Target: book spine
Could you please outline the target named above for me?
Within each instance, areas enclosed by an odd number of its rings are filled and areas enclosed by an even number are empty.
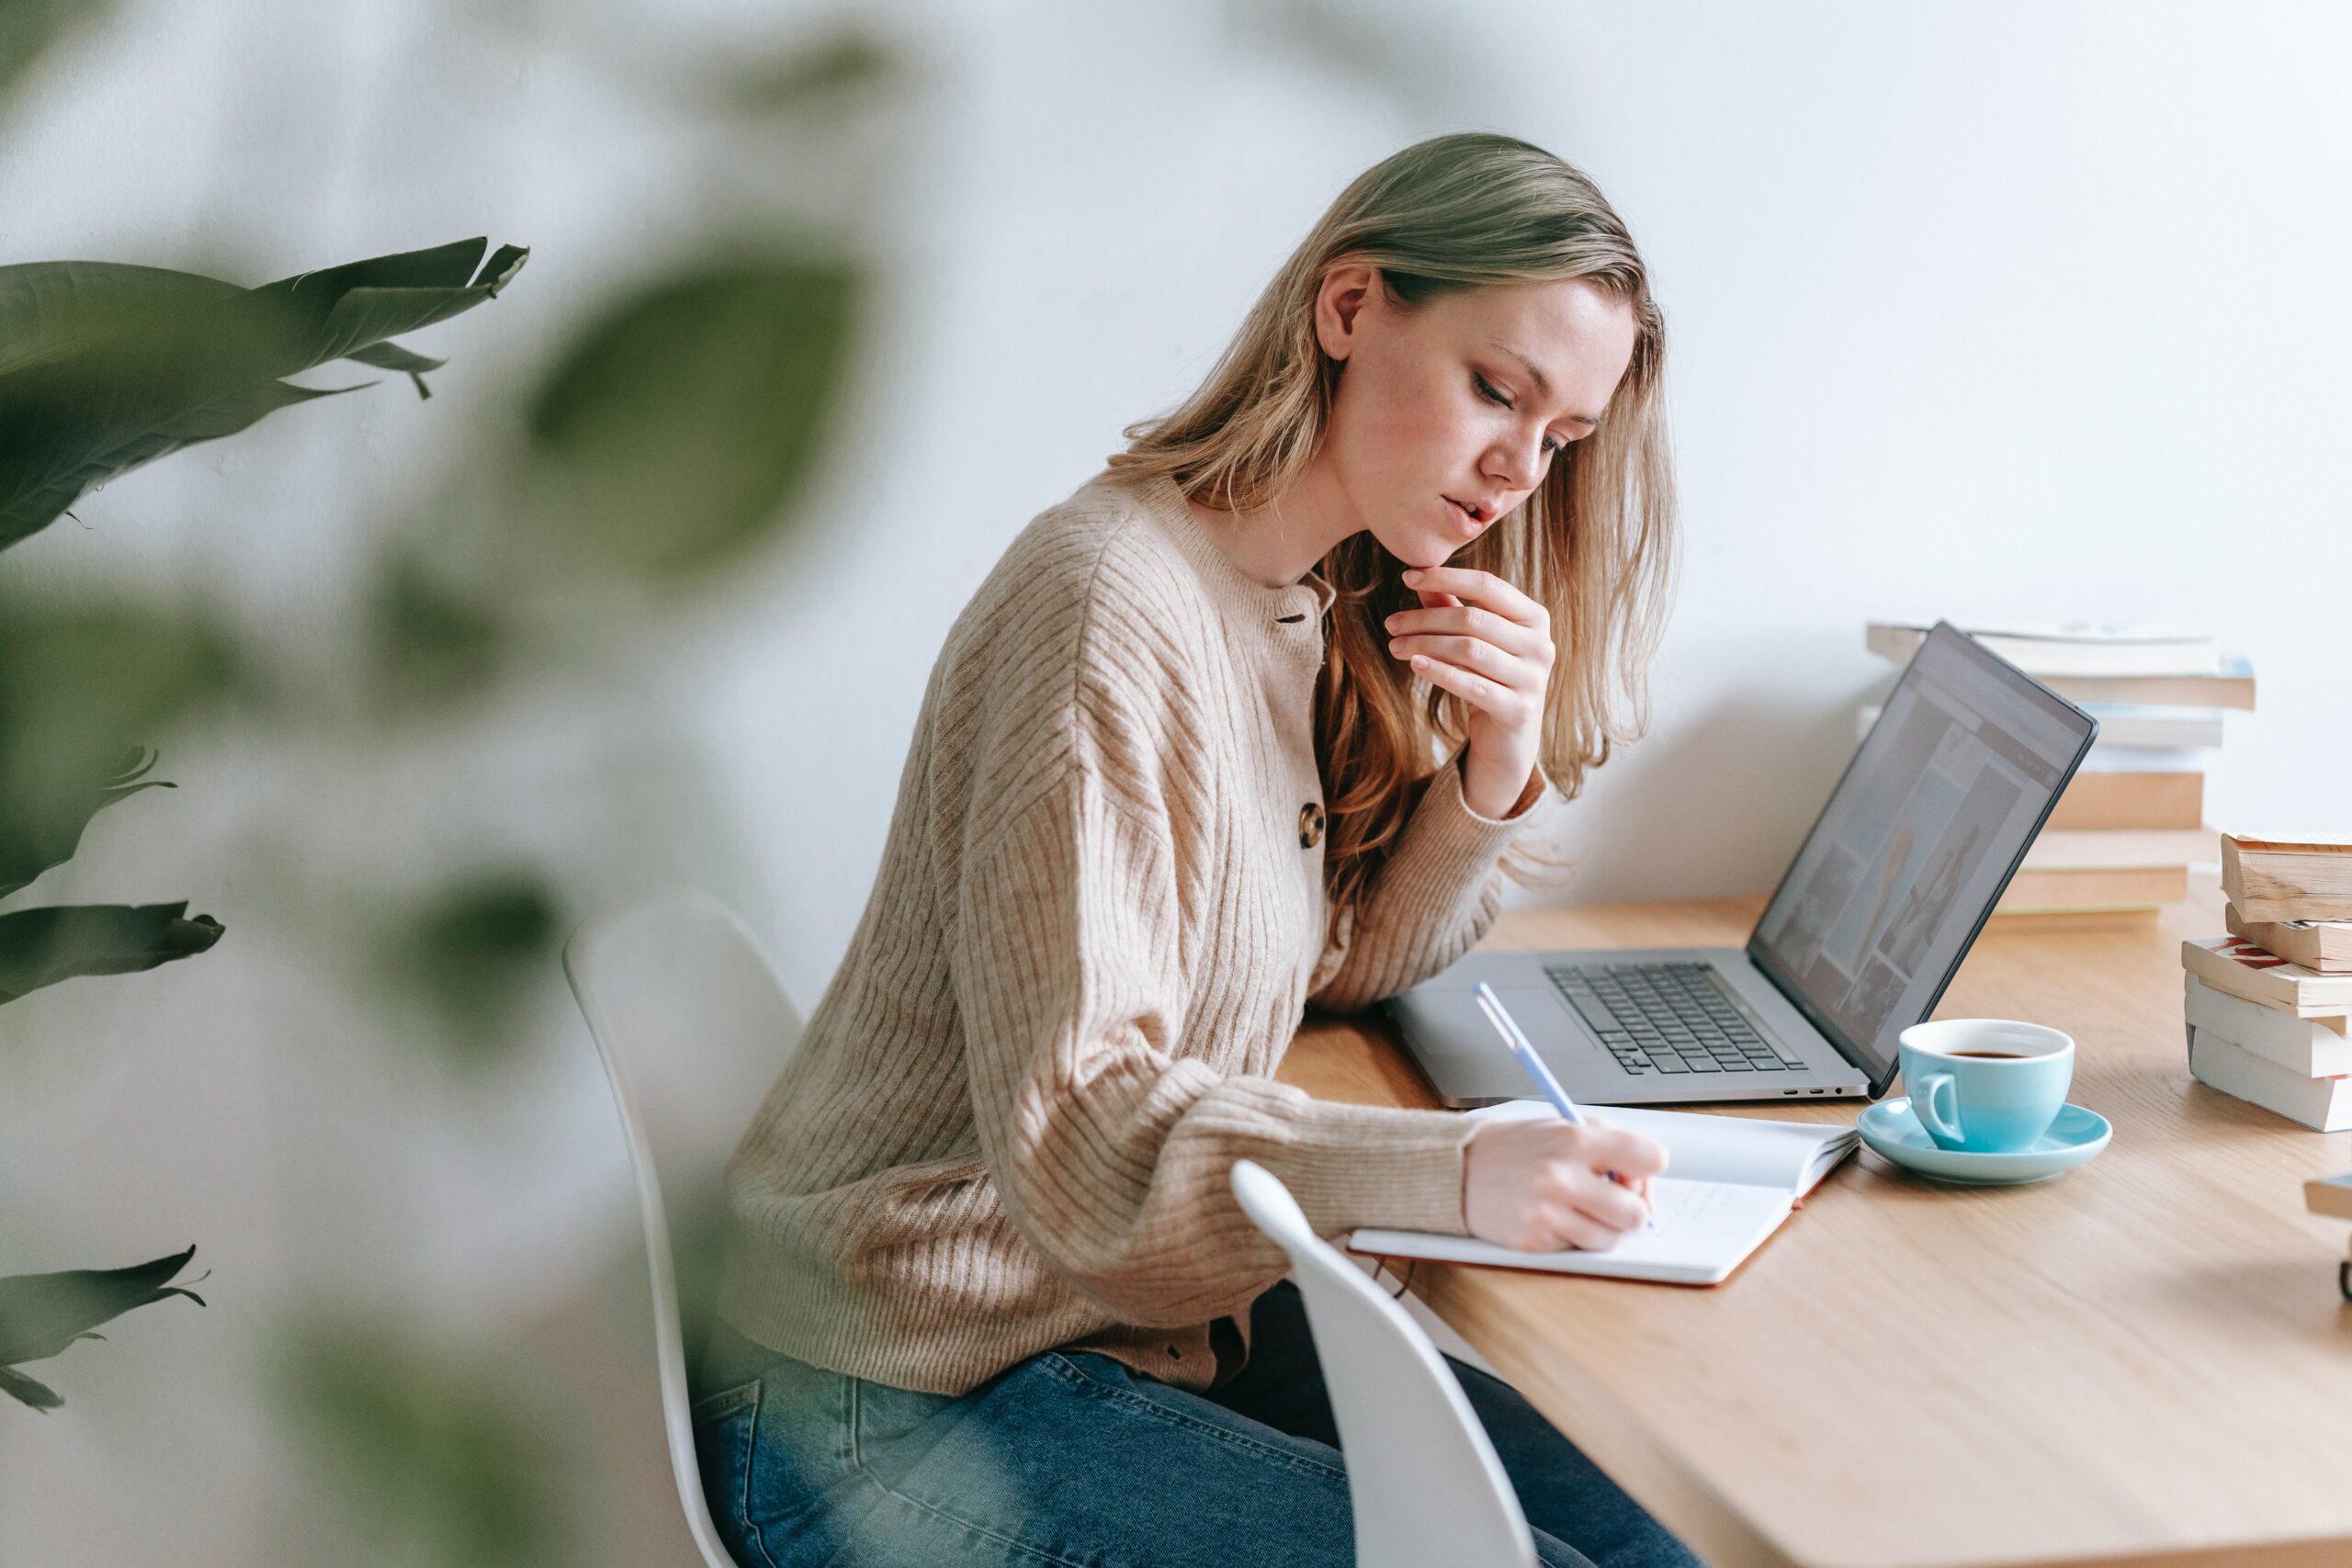
[[[2191,1075],[2208,1086],[2322,1133],[2352,1129],[2352,1077],[2302,1077],[2199,1029],[2190,1043]]]
[[[2306,1077],[2324,1077],[2352,1074],[2352,1039],[2322,1022],[2260,1007],[2206,987],[2195,975],[2185,975],[2184,1017],[2189,1024]]]
[[[2091,704],[2078,704],[2100,722],[2098,744],[2118,747],[2171,749],[2222,746],[2225,736],[2221,709],[2169,708],[2146,705]]]
[[[2044,824],[2044,831],[2081,829],[2197,829],[2202,826],[2204,774],[2195,772],[2094,773],[2078,771],[2067,784]]]
[[[2044,828],[2027,847],[2020,870],[2075,871],[2108,871],[2184,868],[2212,863],[2213,834],[2209,829],[2149,830],[2055,829]]]
[[[2185,866],[2129,869],[2052,870],[2021,869],[2012,876],[1996,907],[1996,914],[2022,914],[2146,909],[2184,900],[2188,896],[2188,875]]]
[[[2139,676],[2128,675],[2082,676],[2041,675],[2035,677],[2058,694],[2078,704],[2134,702],[2160,705],[2225,708],[2240,711],[2256,710],[2256,682],[2249,670],[2213,675]]]

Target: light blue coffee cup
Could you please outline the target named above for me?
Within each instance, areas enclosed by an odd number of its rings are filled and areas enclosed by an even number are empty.
[[[2030,1149],[2042,1137],[2066,1101],[2075,1059],[2075,1041],[2062,1031],[2024,1021],[1990,1019],[1955,1019],[1916,1024],[1899,1032],[1898,1051],[1901,1071],[1914,1115],[1939,1148],[1969,1152],[2006,1153]]]

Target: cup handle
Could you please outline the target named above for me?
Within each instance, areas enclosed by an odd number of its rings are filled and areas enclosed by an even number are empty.
[[[1931,1072],[1922,1076],[1920,1082],[1911,1088],[1912,1109],[1916,1116],[1936,1142],[1958,1145],[1965,1140],[1957,1122],[1957,1089],[1952,1075],[1946,1072]],[[1950,1113],[1939,1111],[1936,1101],[1939,1093],[1949,1095],[1952,1108]]]

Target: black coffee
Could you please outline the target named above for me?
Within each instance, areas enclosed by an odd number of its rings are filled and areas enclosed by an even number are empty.
[[[1989,1050],[1966,1050],[1946,1053],[1953,1056],[1989,1059],[2025,1059],[2025,1054]]]

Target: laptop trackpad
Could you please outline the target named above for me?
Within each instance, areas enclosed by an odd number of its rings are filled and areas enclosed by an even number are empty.
[[[1534,1087],[1468,991],[1408,992],[1399,1001],[1416,1017],[1416,1046],[1425,1056],[1443,1058],[1487,1081],[1500,1081],[1500,1094],[1521,1095],[1534,1092]],[[1505,986],[1494,987],[1509,1014],[1555,1072],[1600,1049],[1550,986]]]

